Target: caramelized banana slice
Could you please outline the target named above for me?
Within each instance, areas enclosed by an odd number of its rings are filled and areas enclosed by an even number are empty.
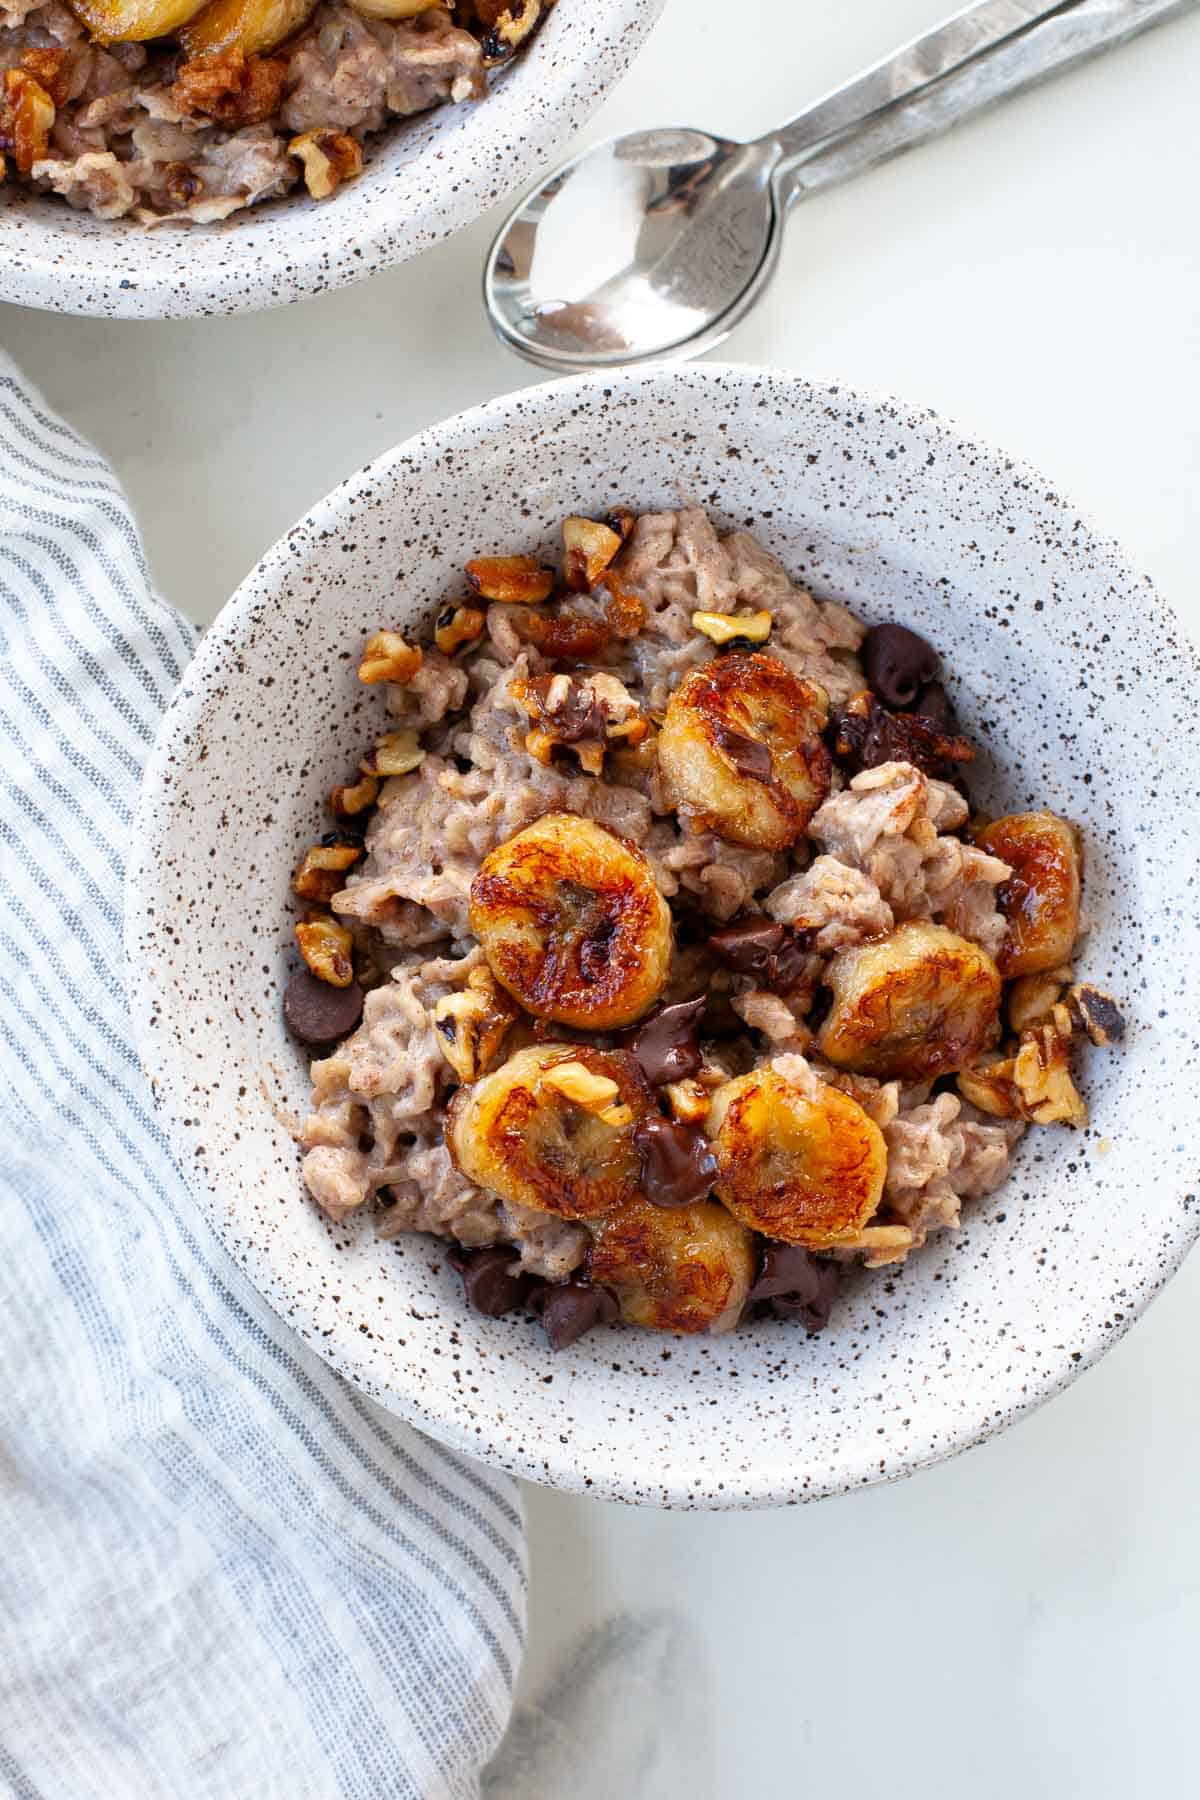
[[[584,1045],[552,1043],[525,1047],[472,1086],[458,1089],[447,1110],[445,1136],[453,1160],[467,1178],[505,1201],[569,1219],[591,1219],[621,1207],[638,1194],[642,1170],[633,1134],[635,1124],[653,1109],[651,1094],[629,1053],[603,1051]]]
[[[885,1078],[928,1078],[967,1067],[990,1040],[998,1015],[1002,981],[994,961],[979,946],[939,925],[916,921],[904,924],[888,936],[837,954],[828,965],[826,980],[833,993],[833,1004],[817,1040],[821,1054],[836,1066]]]
[[[316,0],[212,0],[176,34],[190,57],[237,47],[248,56],[263,54],[275,48],[304,24],[315,9]]]
[[[591,1281],[615,1289],[623,1318],[629,1324],[678,1333],[722,1332],[735,1326],[748,1296],[755,1266],[752,1235],[721,1206],[708,1200],[682,1208],[663,1209],[638,1198],[619,1211],[591,1224],[594,1242],[589,1262]]]
[[[1078,832],[1071,824],[1047,810],[1001,817],[983,830],[977,840],[981,848],[1010,865],[1014,874],[998,891],[998,901],[1008,923],[1009,935],[996,960],[1004,978],[1036,974],[1069,961],[1079,929],[1081,866]]]
[[[533,1015],[579,1028],[603,1031],[633,1023],[655,1002],[666,981],[672,946],[670,911],[646,859],[637,848],[608,829],[571,813],[547,814],[488,855],[470,886],[469,920],[497,980]]]
[[[72,10],[98,42],[143,41],[172,34],[198,12],[204,0],[72,0]]]
[[[730,842],[761,849],[783,849],[798,840],[830,789],[831,760],[820,734],[828,720],[828,704],[824,690],[800,678],[772,654],[730,652],[692,671],[671,698],[658,742],[659,763],[669,800],[697,829],[713,831]]]
[[[714,1135],[719,1173],[715,1191],[731,1213],[745,1225],[769,1237],[818,1251],[855,1238],[880,1205],[888,1153],[881,1131],[853,1098],[819,1080],[800,1057],[785,1057],[724,1084],[714,1095],[707,1130]]]

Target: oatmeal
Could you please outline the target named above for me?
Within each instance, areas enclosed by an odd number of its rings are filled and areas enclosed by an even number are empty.
[[[361,172],[368,143],[394,120],[486,95],[488,70],[510,59],[555,0],[260,0],[76,0],[12,1],[0,9],[0,142],[3,152],[0,174],[107,220],[131,216],[143,224],[212,222],[303,185],[313,199],[328,199]]]
[[[897,1265],[1002,1183],[1025,1129],[1087,1121],[1076,1073],[1082,1043],[1111,1044],[1124,1028],[1114,1001],[1077,977],[1082,848],[1073,826],[1046,810],[987,820],[974,816],[963,779],[975,749],[958,731],[935,650],[902,624],[867,628],[841,605],[816,600],[747,532],[719,534],[703,510],[565,521],[560,567],[520,553],[476,557],[424,643],[384,628],[365,643],[358,675],[383,695],[378,736],[328,800],[337,829],[296,870],[298,970],[284,1002],[292,1031],[319,1050],[301,1143],[307,1190],[333,1220],[371,1209],[381,1236],[420,1231],[449,1241],[470,1304],[495,1315],[521,1305],[539,1313],[556,1348],[609,1321],[683,1333],[729,1330],[750,1312],[825,1326],[845,1264]]]

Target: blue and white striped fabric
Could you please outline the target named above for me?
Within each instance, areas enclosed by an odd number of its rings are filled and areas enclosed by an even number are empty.
[[[138,778],[161,712],[192,651],[195,633],[154,596],[136,529],[113,473],[0,358],[0,721],[4,799],[0,809],[0,1124],[0,1787],[25,1800],[317,1800],[471,1796],[508,1719],[524,1628],[525,1562],[516,1487],[406,1429],[333,1375],[271,1315],[200,1221],[155,1123],[128,1030],[120,942],[121,881]]]

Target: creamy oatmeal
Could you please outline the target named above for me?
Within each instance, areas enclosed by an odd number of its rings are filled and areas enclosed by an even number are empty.
[[[1005,1179],[1014,1146],[1027,1127],[1087,1121],[1072,1065],[1082,1040],[1108,1044],[1124,1031],[1114,1002],[1076,977],[1082,854],[1074,827],[1046,810],[988,820],[974,813],[963,781],[975,749],[959,732],[934,649],[898,623],[868,628],[838,603],[816,600],[747,532],[718,533],[703,510],[565,521],[561,565],[518,554],[479,557],[421,645],[384,629],[367,642],[359,672],[387,707],[376,742],[328,799],[337,829],[308,852],[295,877],[302,958],[284,1005],[293,1032],[315,1048],[312,1107],[301,1133],[304,1183],[333,1220],[370,1208],[383,1237],[416,1231],[450,1240],[471,1303],[494,1315],[522,1304],[540,1312],[556,1348],[609,1319],[678,1332],[725,1331],[753,1310],[825,1325],[844,1263],[898,1264]]]

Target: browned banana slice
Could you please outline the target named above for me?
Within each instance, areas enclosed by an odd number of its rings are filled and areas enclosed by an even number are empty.
[[[713,1137],[719,1172],[715,1190],[725,1205],[743,1224],[771,1238],[820,1250],[854,1238],[880,1205],[888,1154],[882,1133],[854,1099],[819,1080],[799,1057],[780,1059],[783,1067],[764,1066],[729,1082],[714,1094],[707,1130]]]
[[[978,835],[979,846],[1011,866],[1014,875],[999,888],[998,899],[1010,931],[996,961],[1005,979],[1045,971],[1069,961],[1079,929],[1081,874],[1078,832],[1071,824],[1047,810],[1006,816],[995,821]]]
[[[96,40],[102,43],[149,40],[171,34],[199,11],[204,0],[72,0],[72,9]]]
[[[995,963],[979,946],[939,925],[916,921],[904,924],[888,936],[839,953],[829,964],[825,979],[833,993],[833,1004],[817,1040],[821,1054],[834,1065],[885,1078],[927,1078],[967,1067],[990,1040],[998,1015],[1002,981]]]
[[[677,1333],[721,1332],[734,1327],[744,1306],[753,1276],[754,1256],[752,1235],[722,1207],[709,1200],[684,1207],[665,1209],[638,1198],[618,1212],[591,1224],[594,1242],[589,1264],[592,1282],[612,1287],[618,1296],[622,1318],[630,1324]]]
[[[782,849],[798,840],[829,791],[831,759],[820,735],[827,722],[828,708],[825,691],[797,676],[773,654],[730,652],[692,671],[671,698],[658,742],[659,763],[670,802],[698,829],[710,830],[729,841],[758,849]]]
[[[469,920],[497,980],[532,1014],[581,1029],[608,1030],[633,1023],[651,1007],[666,982],[672,943],[670,913],[647,860],[636,847],[603,826],[573,814],[557,813],[544,816],[488,855],[470,886]]]
[[[212,0],[177,33],[189,57],[237,47],[247,56],[264,54],[274,49],[303,25],[315,9],[316,0]]]
[[[571,1219],[590,1219],[619,1209],[639,1193],[641,1165],[633,1134],[635,1124],[653,1109],[652,1097],[631,1055],[625,1052],[609,1052],[582,1045],[551,1043],[520,1049],[496,1070],[455,1094],[446,1113],[446,1141],[456,1164],[471,1181],[508,1202]]]

